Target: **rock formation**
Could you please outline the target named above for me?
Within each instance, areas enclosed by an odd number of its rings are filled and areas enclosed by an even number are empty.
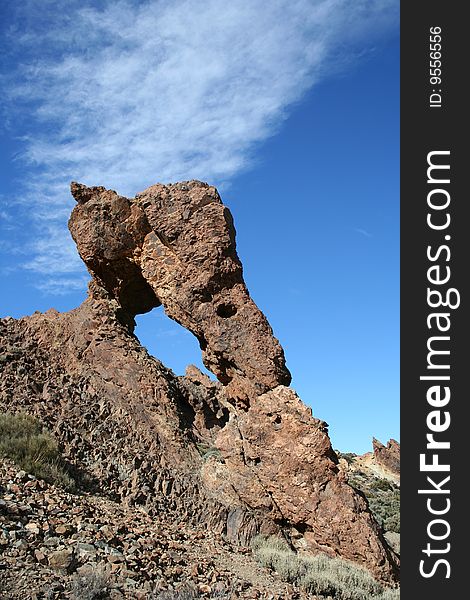
[[[192,332],[199,341],[205,366],[225,385],[227,395],[236,400],[244,402],[281,384],[289,385],[290,375],[285,365],[284,354],[265,317],[250,298],[242,277],[242,267],[235,250],[235,231],[230,211],[223,205],[215,188],[195,181],[166,186],[157,184],[130,200],[100,187],[90,188],[74,183],[71,190],[77,202],[69,222],[69,227],[81,256],[96,281],[110,293],[130,316],[146,312],[162,304],[167,315]]]
[[[236,252],[234,222],[215,189],[196,180],[167,186],[157,184],[130,200],[103,188],[71,184],[76,203],[68,226],[92,277],[88,297],[80,307],[64,315],[52,310],[16,320],[9,318],[0,321],[1,365],[0,404],[3,410],[25,410],[38,416],[60,439],[65,453],[90,484],[129,505],[140,505],[150,516],[165,511],[245,544],[257,533],[282,533],[298,551],[323,552],[348,558],[367,567],[382,581],[395,581],[398,563],[369,511],[366,499],[347,484],[329,440],[326,423],[316,419],[291,388],[283,352],[267,321],[248,294]],[[166,314],[191,331],[199,341],[204,363],[219,379],[214,383],[193,366],[180,378],[147,353],[133,334],[135,314],[146,312],[162,304]]]
[[[363,455],[347,454],[339,454],[341,458],[339,462],[340,468],[346,472],[353,473],[362,473],[368,476],[387,480],[400,487],[400,445],[396,440],[390,439],[386,447],[374,437],[372,441],[373,447],[373,451],[364,453]]]
[[[373,438],[373,449],[376,462],[378,464],[398,477],[400,476],[400,445],[395,439],[390,439],[386,447],[377,439]]]

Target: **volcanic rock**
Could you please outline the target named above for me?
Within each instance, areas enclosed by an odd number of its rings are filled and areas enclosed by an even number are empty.
[[[400,486],[400,444],[391,438],[386,447],[375,438],[372,439],[373,451],[358,455],[350,453],[346,454],[339,453],[340,459],[339,463],[340,469],[347,473],[354,474],[364,474],[369,477],[384,479],[391,482],[395,485]]]
[[[73,562],[74,558],[74,553],[73,549],[66,549],[62,550],[58,550],[51,553],[48,558],[48,563],[52,568],[68,570],[71,566]]]
[[[101,187],[89,188],[73,182],[72,193],[78,202],[68,223],[80,254],[95,280],[107,290],[132,317],[163,304],[166,314],[192,332],[199,341],[205,366],[225,385],[227,396],[244,402],[281,384],[289,385],[291,377],[285,365],[284,354],[266,319],[250,297],[242,277],[242,266],[236,252],[233,219],[228,209],[223,205],[216,189],[201,182],[193,181],[172,185],[154,185],[130,200]]]
[[[235,245],[235,230],[230,212],[222,203],[216,189],[201,182],[194,181],[165,186],[157,184],[130,200],[103,188],[72,184],[72,192],[77,202],[68,225],[92,277],[87,298],[79,308],[61,314],[53,310],[20,319],[0,319],[0,409],[33,413],[53,432],[83,485],[129,507],[140,507],[152,520],[165,513],[167,520],[202,528],[231,542],[247,545],[256,533],[281,533],[296,549],[344,557],[368,567],[380,580],[392,582],[397,577],[397,560],[369,511],[365,498],[348,485],[329,440],[326,423],[316,419],[291,388],[283,352],[263,314],[248,295]],[[134,316],[162,304],[167,314],[192,332],[200,342],[204,363],[219,379],[214,383],[193,366],[180,378],[147,353],[134,334]],[[107,529],[102,535],[105,540],[115,534]]]
[[[96,584],[106,585],[109,592],[102,597],[149,600],[162,597],[164,590],[185,587],[194,590],[201,586],[208,592],[195,597],[213,599],[218,589],[222,598],[230,598],[229,590],[235,591],[233,598],[283,600],[287,598],[307,600],[311,596],[276,578],[264,569],[259,568],[245,548],[236,548],[218,534],[195,529],[181,519],[168,519],[168,513],[150,516],[137,507],[128,507],[105,498],[87,493],[75,495],[36,479],[34,487],[21,483],[12,491],[17,469],[7,461],[0,459],[0,491],[10,498],[7,505],[0,508],[0,599],[5,600],[86,598],[87,585],[93,584],[94,598],[100,594]],[[32,534],[26,525],[33,520],[40,525],[40,532]],[[58,533],[66,525],[75,532],[68,536]],[[239,557],[237,550],[244,550],[243,557]]]
[[[399,477],[400,475],[400,445],[395,439],[390,439],[385,447],[380,441],[373,437],[373,449],[376,462],[383,467]]]

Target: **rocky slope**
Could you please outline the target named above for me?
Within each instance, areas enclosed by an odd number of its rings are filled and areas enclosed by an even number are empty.
[[[88,494],[71,494],[25,473],[9,462],[0,459],[0,599],[5,600],[28,600],[55,599],[88,600],[100,598],[139,600],[171,598],[172,590],[191,590],[195,596],[175,593],[175,598],[217,598],[221,600],[233,600],[237,598],[274,600],[307,598],[306,593],[280,580],[257,565],[248,548],[231,544],[221,535],[190,526],[183,515],[169,520],[165,513],[151,516],[137,507],[130,507],[98,495]]]
[[[397,559],[386,543],[362,496],[348,485],[329,440],[326,424],[315,418],[290,387],[283,352],[263,314],[248,295],[235,246],[235,231],[230,213],[214,188],[195,180],[167,186],[155,185],[130,200],[112,191],[71,184],[77,204],[68,223],[80,254],[92,276],[87,300],[77,309],[61,315],[54,310],[17,320],[9,318],[0,320],[0,410],[25,411],[35,415],[59,438],[65,455],[81,475],[84,486],[128,507],[137,507],[152,519],[165,514],[167,521],[183,522],[189,527],[202,527],[227,541],[247,545],[254,534],[282,532],[299,551],[323,552],[348,558],[369,568],[380,580],[392,582],[397,577]],[[198,338],[204,363],[219,379],[215,383],[192,367],[184,377],[178,377],[147,353],[133,333],[135,315],[159,306]]]

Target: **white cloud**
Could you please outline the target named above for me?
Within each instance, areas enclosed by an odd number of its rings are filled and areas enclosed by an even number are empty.
[[[44,217],[41,218],[44,222],[41,228],[41,234],[31,245],[33,252],[33,257],[26,261],[22,264],[23,268],[45,275],[52,274],[68,274],[77,273],[82,271],[82,264],[74,245],[70,243],[65,243],[69,240],[64,236],[63,225],[50,222]]]
[[[35,179],[22,196],[43,229],[33,247],[33,257],[24,266],[40,273],[68,274],[64,281],[72,282],[71,273],[83,271],[65,226],[73,202],[68,191],[69,180],[110,187],[130,196],[153,183],[195,178],[222,185],[251,164],[254,146],[274,134],[287,116],[289,108],[317,81],[349,57],[354,42],[379,36],[398,19],[398,2],[390,0],[272,0],[268,2],[249,0],[187,0],[135,2],[128,0],[99,2],[100,9],[89,2],[28,0],[23,7],[23,23],[12,31],[12,41],[24,55],[14,83],[8,85],[8,94],[34,122],[34,129],[25,137],[23,157]]]
[[[366,230],[362,228],[355,228],[354,230],[355,232],[360,234],[363,236],[368,238],[372,237],[372,234]]]
[[[54,278],[54,277],[43,278],[45,279],[39,278],[36,286],[42,293],[49,295],[65,295],[71,292],[77,292],[85,290],[88,282],[89,278],[76,276],[71,278],[63,277]]]

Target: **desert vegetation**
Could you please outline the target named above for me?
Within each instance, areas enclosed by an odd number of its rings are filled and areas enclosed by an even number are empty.
[[[11,460],[27,473],[71,491],[75,491],[75,482],[68,472],[66,464],[62,457],[57,443],[53,436],[43,427],[39,420],[25,413],[15,413],[5,412],[0,414],[0,456]]]
[[[72,600],[103,600],[109,597],[109,576],[100,569],[93,569],[81,574],[76,573],[72,578],[71,585],[71,596]]]
[[[400,534],[400,489],[397,485],[390,481],[376,477],[370,477],[359,471],[351,475],[349,479],[350,484],[364,493],[368,500],[370,508],[376,519],[384,531],[390,531]]]
[[[264,566],[273,570],[282,578],[289,582],[301,587],[320,598],[339,600],[399,600],[399,590],[386,589],[376,581],[368,571],[346,560],[320,555],[315,556],[298,554],[291,550],[284,540],[274,537],[257,536],[253,542],[253,552],[258,561]]]

